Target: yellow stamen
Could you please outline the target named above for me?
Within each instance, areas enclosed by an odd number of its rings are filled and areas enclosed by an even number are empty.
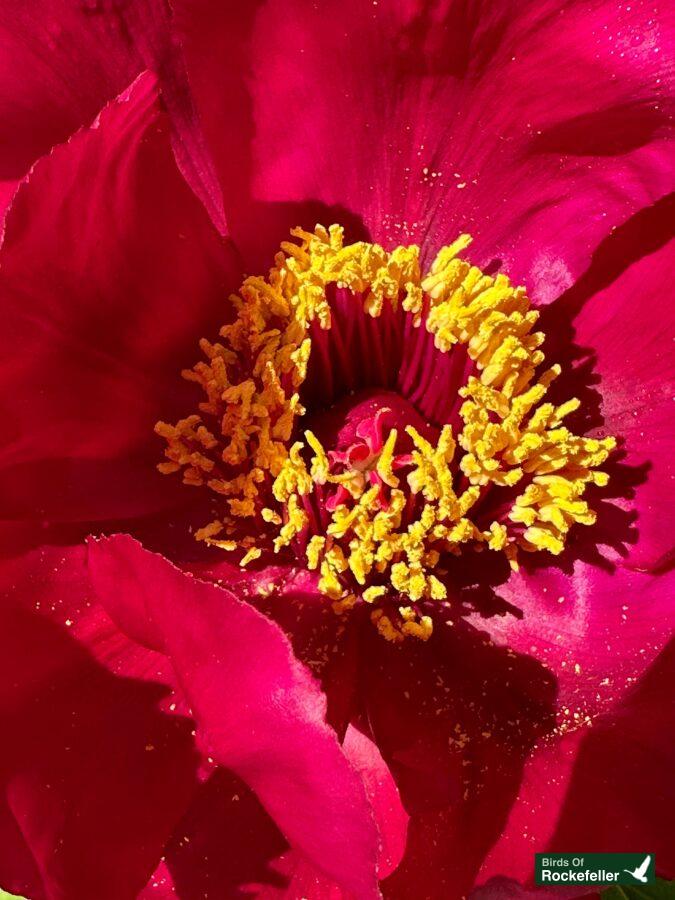
[[[240,561],[240,566],[245,567],[248,563],[257,559],[261,556],[262,551],[256,547],[251,547],[242,558]]]
[[[598,469],[616,446],[615,438],[586,438],[575,434],[562,422],[580,406],[575,398],[557,406],[544,400],[550,385],[562,370],[556,364],[541,373],[543,333],[534,330],[538,317],[522,287],[514,287],[505,275],[489,276],[459,256],[472,241],[467,234],[440,250],[426,275],[420,271],[418,246],[398,247],[390,252],[373,243],[344,244],[341,226],[291,231],[297,242],[284,242],[267,277],[248,277],[230,300],[235,317],[220,330],[221,342],[200,341],[205,359],[183,375],[200,385],[206,395],[199,412],[171,425],[159,422],[155,429],[167,442],[161,473],[182,472],[185,484],[207,487],[224,498],[223,515],[194,533],[197,539],[225,549],[243,548],[242,567],[263,553],[251,538],[234,539],[237,519],[262,520],[266,527],[259,532],[277,552],[300,541],[309,569],[318,571],[320,589],[332,600],[335,611],[346,612],[362,600],[373,606],[371,619],[384,638],[398,642],[409,634],[425,641],[432,631],[431,617],[417,610],[448,601],[441,560],[469,545],[504,553],[513,569],[518,567],[518,550],[561,553],[573,524],[592,525],[596,518],[584,497],[587,485],[605,486],[609,477]],[[297,419],[304,415],[301,394],[312,352],[311,328],[331,329],[330,285],[350,290],[366,316],[379,317],[387,304],[410,315],[416,327],[424,325],[441,353],[466,351],[476,370],[460,390],[462,427],[455,436],[447,424],[432,441],[408,425],[403,436],[394,428],[359,468],[336,463],[313,431],[297,441]],[[483,531],[471,518],[471,510],[489,488],[511,488],[516,484],[519,491],[508,512]],[[340,502],[319,527],[311,515],[312,494],[324,498],[339,490]],[[410,452],[403,464],[395,460],[403,440]],[[459,489],[463,477],[470,486]]]
[[[399,480],[394,474],[392,468],[394,449],[398,435],[396,429],[392,429],[384,445],[379,457],[377,464],[377,472],[385,483],[394,488],[399,486]]]

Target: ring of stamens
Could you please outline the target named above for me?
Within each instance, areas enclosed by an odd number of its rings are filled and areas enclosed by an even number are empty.
[[[174,424],[158,423],[155,430],[168,441],[161,473],[182,472],[185,484],[208,487],[223,498],[223,514],[196,532],[197,539],[239,554],[242,567],[269,549],[279,553],[289,546],[302,553],[337,613],[363,602],[372,606],[371,618],[385,638],[399,642],[406,634],[426,639],[432,631],[431,608],[447,598],[443,562],[468,545],[503,552],[515,569],[519,550],[561,553],[573,524],[591,525],[596,517],[583,496],[589,484],[606,486],[609,476],[598,469],[616,445],[614,437],[590,438],[576,435],[562,423],[580,404],[575,398],[558,406],[543,400],[551,383],[561,371],[557,364],[541,372],[543,333],[533,330],[538,318],[523,287],[514,287],[505,275],[489,276],[459,256],[471,243],[467,234],[441,249],[426,276],[421,273],[417,246],[398,247],[390,253],[374,243],[344,244],[342,227],[292,230],[299,243],[284,242],[267,277],[248,277],[231,301],[236,317],[220,330],[221,341],[199,343],[206,359],[182,374],[202,387],[206,396],[197,413]],[[404,432],[370,429],[359,452],[341,453],[325,447],[309,429],[299,436],[298,420],[305,414],[300,395],[312,349],[311,330],[332,328],[328,289],[331,285],[349,290],[365,314],[377,319],[387,303],[411,317],[415,328],[426,328],[443,354],[463,344],[476,372],[460,390],[462,427],[456,437],[449,425],[442,427],[434,444],[409,425]],[[488,489],[504,488],[513,499],[505,513],[481,529],[470,513]],[[318,494],[329,516],[323,527],[310,508]]]

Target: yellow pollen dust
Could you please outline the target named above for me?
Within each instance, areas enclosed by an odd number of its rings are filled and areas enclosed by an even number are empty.
[[[444,563],[467,545],[504,553],[514,569],[520,550],[562,553],[571,526],[596,521],[584,497],[587,485],[606,486],[609,476],[598,469],[616,446],[615,438],[582,438],[568,429],[563,420],[580,406],[575,398],[558,406],[544,400],[548,389],[561,370],[557,364],[542,371],[544,334],[534,330],[538,317],[522,287],[514,287],[505,275],[488,276],[458,255],[471,244],[467,234],[441,249],[427,274],[421,273],[418,246],[398,247],[389,253],[375,243],[344,244],[341,226],[291,231],[298,242],[284,242],[267,277],[249,277],[230,301],[234,315],[216,343],[200,341],[206,359],[182,374],[200,385],[205,395],[198,412],[172,425],[157,423],[156,432],[168,441],[161,473],[181,472],[185,484],[208,487],[223,498],[222,516],[195,532],[197,538],[226,550],[242,552],[240,566],[289,546],[301,553],[338,614],[365,602],[377,631],[390,641],[431,636],[433,604],[448,602]],[[476,371],[460,390],[462,428],[456,436],[446,424],[433,443],[409,425],[403,434],[392,428],[366,471],[332,462],[329,451],[310,430],[299,435],[298,421],[305,414],[300,398],[312,347],[311,328],[331,329],[329,286],[348,289],[365,314],[377,319],[387,303],[434,336],[435,348],[445,354],[462,344]],[[488,528],[477,526],[470,514],[487,489],[503,488],[514,500]],[[320,530],[309,510],[318,493],[340,497]],[[402,440],[408,448],[404,464],[396,464],[397,447]]]

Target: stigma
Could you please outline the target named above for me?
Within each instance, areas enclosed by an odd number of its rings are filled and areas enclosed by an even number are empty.
[[[198,412],[172,425],[160,422],[155,429],[167,442],[161,473],[181,473],[185,484],[209,489],[218,499],[218,516],[194,533],[197,539],[233,554],[243,567],[268,554],[288,554],[316,573],[318,587],[337,614],[346,615],[356,607],[366,608],[375,627],[385,639],[399,643],[407,636],[427,640],[436,615],[449,602],[449,561],[467,551],[500,552],[515,570],[521,552],[562,553],[573,526],[594,524],[595,515],[584,496],[589,484],[604,488],[609,478],[600,468],[616,445],[615,439],[577,436],[564,421],[580,407],[577,398],[554,404],[546,396],[561,367],[544,367],[543,334],[535,329],[538,318],[523,287],[514,287],[505,275],[489,276],[461,256],[472,241],[467,234],[440,250],[428,272],[422,272],[417,245],[390,250],[364,242],[345,244],[341,226],[291,231],[296,242],[284,242],[267,277],[249,277],[229,300],[232,313],[217,342],[200,341],[205,359],[182,374],[205,392]]]

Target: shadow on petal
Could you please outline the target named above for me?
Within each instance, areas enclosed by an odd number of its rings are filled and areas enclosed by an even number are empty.
[[[675,877],[675,859],[672,846],[672,812],[675,802],[672,774],[675,764],[675,709],[672,702],[672,686],[675,679],[675,639],[672,640],[616,711],[600,720],[582,743],[557,827],[548,849],[565,853],[571,847],[582,847],[589,852],[620,852],[630,847],[655,853],[657,871],[663,878]]]
[[[65,628],[5,602],[1,613],[2,667],[0,702],[4,734],[12,736],[0,747],[0,784],[5,802],[2,835],[24,839],[20,856],[1,854],[0,881],[4,887],[33,897],[62,895],[78,900],[94,897],[111,900],[136,894],[156,865],[164,844],[190,798],[196,782],[196,759],[189,720],[160,712],[158,705],[168,692],[166,685],[112,674],[99,665]],[[29,857],[40,875],[37,882],[21,883]],[[134,670],[121,655],[117,663],[122,672]]]
[[[406,855],[396,872],[385,882],[388,896],[459,897],[471,888],[484,855],[500,833],[519,788],[524,763],[537,739],[551,730],[554,723],[555,680],[541,664],[530,658],[493,645],[482,633],[461,622],[453,626],[440,626],[425,646],[411,640],[395,646],[386,643],[377,635],[365,634],[367,671],[364,675],[363,701],[369,727],[397,782],[410,819]]]
[[[178,896],[183,900],[201,900],[206,896],[231,897],[264,885],[285,886],[285,879],[269,865],[289,847],[283,836],[251,790],[232,773],[224,769],[218,769],[201,788],[166,848],[165,857]]]

